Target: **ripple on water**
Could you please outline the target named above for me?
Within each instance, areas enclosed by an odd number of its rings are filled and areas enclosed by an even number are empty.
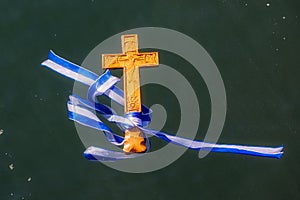
[[[9,166],[10,170],[13,170],[14,168],[14,164],[10,164]]]

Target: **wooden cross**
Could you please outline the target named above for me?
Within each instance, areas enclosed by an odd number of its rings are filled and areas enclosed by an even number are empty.
[[[131,34],[127,35],[121,35],[122,47],[122,54],[102,54],[102,69],[110,69],[123,68],[124,84],[124,110],[125,114],[131,112],[141,112],[141,99],[140,88],[139,67],[154,66],[158,66],[158,52],[150,52],[142,53],[138,52],[138,38],[137,34]],[[140,130],[136,127],[125,131],[125,138],[123,151],[128,152],[142,152],[146,150],[145,143],[144,139]]]

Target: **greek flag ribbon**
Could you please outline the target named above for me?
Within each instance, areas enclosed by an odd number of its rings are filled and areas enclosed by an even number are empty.
[[[146,135],[151,135],[159,138],[171,143],[191,149],[196,150],[209,150],[213,152],[218,152],[240,154],[265,157],[278,158],[282,157],[283,151],[282,153],[283,146],[275,147],[251,146],[239,145],[217,144],[203,142],[179,137],[159,131],[153,130],[146,128],[151,121],[151,110],[142,104],[142,113],[131,113],[124,116],[117,115],[116,112],[109,107],[98,102],[96,96],[104,95],[124,107],[124,99],[123,91],[115,85],[120,81],[119,78],[112,76],[109,70],[107,70],[100,76],[86,69],[68,61],[58,56],[52,51],[50,51],[47,60],[42,63],[41,65],[49,68],[65,76],[88,86],[87,99],[82,98],[74,94],[69,96],[69,100],[67,103],[69,119],[86,126],[102,131],[109,142],[118,146],[123,145],[124,139],[123,137],[116,134],[98,118],[97,114],[101,115],[110,122],[115,123],[123,132],[127,129],[135,126],[139,126],[143,133],[146,141],[147,151],[150,151],[150,143]],[[139,153],[131,154],[125,154],[122,152],[118,152],[91,146],[84,151],[84,156],[89,160],[113,161],[138,157],[144,155]]]

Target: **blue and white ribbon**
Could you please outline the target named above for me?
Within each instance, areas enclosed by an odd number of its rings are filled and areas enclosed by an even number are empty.
[[[118,146],[123,145],[124,141],[123,137],[115,133],[98,118],[97,113],[109,121],[115,123],[123,132],[130,127],[138,126],[144,134],[152,135],[171,143],[191,149],[198,150],[209,150],[213,152],[222,152],[276,158],[280,158],[283,154],[282,150],[284,146],[274,147],[251,146],[239,145],[216,144],[193,140],[179,137],[162,132],[149,129],[146,128],[151,121],[151,110],[142,104],[142,113],[131,112],[123,116],[117,115],[111,108],[98,102],[96,96],[104,95],[121,105],[124,106],[124,98],[123,91],[115,85],[120,81],[119,78],[112,76],[109,70],[106,71],[100,76],[86,69],[68,61],[56,55],[51,50],[49,53],[48,59],[41,64],[41,65],[49,68],[65,76],[89,86],[87,97],[87,100],[75,95],[71,95],[67,104],[68,106],[69,119],[70,119],[83,125],[102,131],[109,142]],[[113,161],[138,157],[144,154],[125,154],[122,152],[117,152],[104,149],[97,147],[88,147],[84,153],[85,157],[90,160]],[[144,135],[148,152],[150,148],[150,143],[146,135]]]

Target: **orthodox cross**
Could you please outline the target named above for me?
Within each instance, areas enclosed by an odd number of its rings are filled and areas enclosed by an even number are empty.
[[[138,38],[137,34],[131,34],[127,35],[121,35],[122,49],[122,54],[102,54],[102,69],[110,69],[123,68],[124,86],[124,110],[125,114],[132,112],[141,112],[141,106],[140,79],[139,68],[141,67],[158,66],[158,52],[138,52]],[[145,143],[144,139],[140,130],[138,127],[134,127],[125,131],[125,138],[123,151],[128,152],[142,152],[146,150]]]

